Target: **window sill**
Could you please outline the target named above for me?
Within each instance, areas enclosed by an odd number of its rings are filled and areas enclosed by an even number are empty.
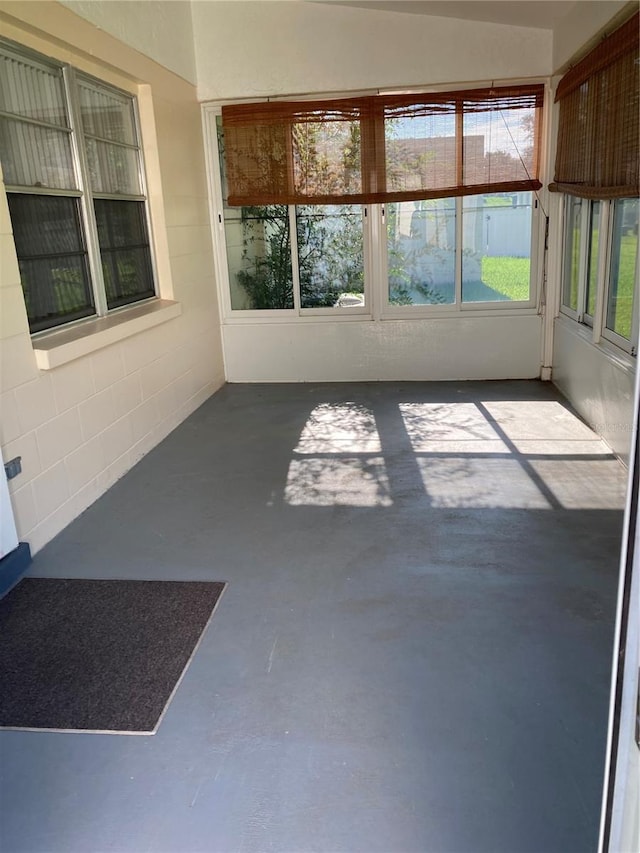
[[[83,321],[61,330],[43,333],[33,338],[32,342],[37,366],[40,370],[50,370],[87,355],[180,316],[182,309],[180,303],[166,300],[155,300],[116,312],[107,316]]]
[[[419,305],[396,308],[385,308],[379,317],[374,317],[370,311],[349,312],[347,308],[335,313],[321,309],[304,309],[299,315],[293,310],[286,312],[276,310],[260,312],[251,310],[230,312],[223,321],[223,325],[259,325],[312,323],[373,322],[454,319],[537,316],[538,312],[535,306],[523,304],[500,303],[498,308],[495,303],[467,303],[461,307],[454,305],[431,306]]]
[[[602,336],[596,343],[593,339],[593,327],[580,323],[565,313],[560,313],[556,319],[556,323],[559,324],[571,334],[599,352],[618,368],[634,376],[636,368],[636,358]]]

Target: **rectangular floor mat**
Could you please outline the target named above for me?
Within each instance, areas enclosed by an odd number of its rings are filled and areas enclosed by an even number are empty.
[[[25,578],[0,601],[0,728],[88,731],[109,733],[154,734],[211,618],[225,585],[221,582],[204,582]]]

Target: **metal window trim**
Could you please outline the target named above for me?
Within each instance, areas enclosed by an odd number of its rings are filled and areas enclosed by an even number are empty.
[[[606,297],[608,285],[612,227],[611,204],[610,200],[603,200],[601,204],[599,229],[598,268],[597,276],[595,310],[593,318],[593,340],[596,344],[601,339],[603,330],[606,324]]]
[[[4,188],[6,193],[19,194],[40,195],[58,197],[81,198],[82,192],[78,189],[63,189],[50,187],[36,186],[7,185]]]
[[[68,125],[63,125],[32,118],[31,117],[3,110],[0,110],[0,117],[10,121],[14,121],[33,126],[41,127],[45,129],[70,134],[72,133],[72,128]]]
[[[71,125],[73,130],[72,137],[72,148],[76,170],[76,178],[82,193],[80,201],[86,241],[95,309],[98,316],[104,316],[107,312],[106,293],[101,261],[97,229],[88,164],[82,131],[82,126],[75,71],[71,66],[64,66],[63,75]]]
[[[602,214],[604,206],[602,200],[589,200],[587,222],[586,248],[584,278],[584,286],[583,299],[581,304],[582,322],[588,325],[593,325],[593,319],[594,315],[588,313],[588,306],[591,272],[592,272],[591,259],[593,247],[593,217],[595,204],[600,204],[600,220],[598,226],[597,264],[595,285],[596,289],[596,301],[599,277],[600,265],[600,253],[602,248],[601,231]]]
[[[144,195],[123,194],[117,193],[105,193],[92,191],[92,196],[94,200],[129,201],[137,203],[141,203],[145,202],[147,197]]]
[[[144,156],[138,98],[130,94],[130,99],[132,107],[134,120],[134,130],[138,144],[137,159],[140,189],[143,197],[145,216],[145,226],[150,256],[153,288],[156,298],[159,298],[158,280],[158,268],[154,235],[153,218],[151,209]],[[122,200],[138,200],[123,194],[118,198]]]
[[[225,323],[232,317],[230,287],[226,248],[224,218],[224,206],[222,194],[222,182],[219,162],[220,154],[217,120],[221,113],[221,109],[204,105],[202,109],[202,121],[205,146],[205,160],[209,191],[208,195],[216,284],[222,319]]]
[[[140,151],[140,146],[135,144],[123,142],[118,140],[109,139],[104,137],[89,133],[85,131],[84,134],[84,138],[99,142],[104,144],[127,149],[136,152]]]
[[[297,231],[297,213],[295,205],[288,205],[289,238],[290,248],[291,265],[293,298],[293,307],[298,315],[301,310],[300,276]]]
[[[460,195],[455,198],[455,216],[454,231],[455,237],[454,282],[454,305],[462,311],[463,303],[463,242],[464,238],[463,217],[463,199]],[[456,127],[456,145],[463,145],[463,135],[462,126],[463,118],[462,113],[456,113],[456,124],[460,126],[461,134],[459,144],[457,140],[459,127]],[[475,304],[468,302],[467,306]]]
[[[579,322],[579,313],[578,309],[580,304],[579,297],[580,288],[579,273],[581,262],[582,238],[583,230],[583,218],[581,215],[580,230],[580,245],[578,251],[578,291],[576,303],[577,307],[575,310],[565,303],[565,287],[567,271],[566,256],[567,258],[567,242],[570,230],[573,226],[574,220],[572,212],[569,208],[573,201],[573,196],[566,195],[564,199],[563,212],[561,255],[560,272],[560,299],[559,312]]]

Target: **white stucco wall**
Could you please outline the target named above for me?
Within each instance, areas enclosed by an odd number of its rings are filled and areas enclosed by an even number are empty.
[[[195,60],[191,14],[191,4],[186,0],[110,0],[104,3],[93,0],[58,0],[61,4],[69,8],[76,14],[192,83],[196,83]]]
[[[627,0],[592,0],[587,3],[577,2],[569,13],[562,19],[554,31],[553,42],[553,69],[554,73],[560,69],[594,37],[616,14],[629,5]]]
[[[212,2],[197,0],[192,5],[199,97],[202,101],[300,93],[335,92],[376,88],[388,88],[547,75],[552,71],[552,31],[451,19],[301,2],[260,2]]]

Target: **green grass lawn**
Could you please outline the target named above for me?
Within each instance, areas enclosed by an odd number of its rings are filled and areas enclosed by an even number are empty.
[[[627,339],[631,338],[633,298],[636,272],[636,263],[638,239],[637,235],[629,234],[621,238],[617,280],[611,285],[609,304],[607,311],[606,326]]]
[[[482,280],[485,285],[498,293],[504,298],[511,301],[525,301],[529,300],[530,274],[530,262],[529,258],[504,257],[482,257]]]
[[[636,270],[637,236],[632,233],[621,238],[617,279],[612,283],[606,321],[606,326],[627,339],[631,337],[633,300]],[[525,301],[529,299],[530,260],[526,258],[504,257],[482,257],[482,282],[503,298],[512,301]],[[589,291],[589,312],[595,311],[595,282],[592,277]],[[572,275],[571,288],[572,304],[577,305],[577,275]],[[592,252],[592,267],[597,264],[597,254]],[[577,264],[572,268],[577,269]]]

